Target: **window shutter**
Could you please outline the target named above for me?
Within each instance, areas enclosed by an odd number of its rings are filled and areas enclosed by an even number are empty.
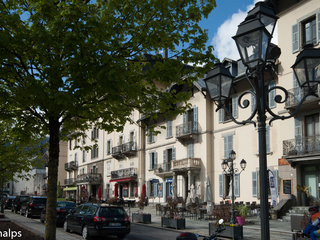
[[[295,129],[295,149],[300,152],[301,150],[302,152],[302,118],[300,115],[299,117],[295,117],[294,119]]]
[[[298,51],[299,51],[299,44],[300,46],[299,39],[299,23],[298,23],[292,26],[292,53],[294,53]]]
[[[232,114],[235,119],[238,118],[238,108],[237,99],[237,95],[233,95],[232,98]]]
[[[223,110],[221,109],[218,110],[219,118],[219,123],[222,123],[223,121]]]
[[[172,148],[172,160],[176,160],[176,149],[174,148]]]
[[[228,158],[231,150],[233,150],[233,135],[227,135],[229,136],[225,136],[224,139],[224,158]]]
[[[320,12],[318,13],[317,14],[317,19],[318,33],[317,34],[318,38],[318,42],[320,42]]]
[[[187,118],[186,113],[183,113],[183,133],[184,135],[187,131]]]
[[[146,196],[149,197],[149,186],[150,182],[147,182],[146,187]]]
[[[234,189],[235,197],[240,197],[240,183],[239,185],[240,180],[240,176],[239,174],[235,174],[234,177]]]
[[[195,107],[193,110],[194,115],[193,124],[193,132],[196,133],[198,132],[198,107]]]
[[[258,185],[257,172],[252,172],[252,195],[253,197],[257,197],[258,195]]]
[[[274,179],[274,181],[276,192],[277,197],[278,195],[278,170],[272,170],[273,175]]]
[[[227,150],[228,152],[227,145],[227,139],[228,141],[227,136],[225,136],[224,139],[224,158],[228,158],[228,155]]]
[[[219,174],[219,197],[225,197],[223,195],[223,191],[224,187],[223,184],[224,186],[223,182],[223,178],[224,178],[223,174]]]
[[[167,135],[168,139],[170,137],[172,137],[172,121],[171,120],[167,120]]]
[[[270,128],[268,125],[266,128],[266,152],[269,153],[270,153]]]
[[[150,130],[147,130],[147,137],[146,135],[147,139],[147,144],[151,143],[150,142],[150,138],[149,133],[150,135]]]
[[[149,170],[153,169],[152,168],[152,153],[149,153]]]
[[[275,108],[276,106],[275,98],[276,94],[276,90],[275,89],[269,92],[269,108]],[[271,81],[273,82],[270,82],[269,86],[269,90],[270,89],[276,86],[275,81]]]
[[[251,94],[251,114],[253,114],[253,113],[256,109],[256,96],[253,94]]]
[[[167,171],[166,162],[166,150],[163,150],[163,166],[165,173]]]
[[[154,197],[157,197],[158,189],[158,184],[156,183],[154,183],[153,186]]]
[[[154,155],[154,165],[157,165],[157,152],[155,152]]]

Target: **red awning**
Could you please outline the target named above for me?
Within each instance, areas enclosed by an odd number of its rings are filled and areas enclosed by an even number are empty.
[[[134,179],[133,177],[127,177],[127,178],[113,179],[108,182],[123,182],[135,180]]]

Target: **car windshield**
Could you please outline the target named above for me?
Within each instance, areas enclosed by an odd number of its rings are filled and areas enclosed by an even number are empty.
[[[99,212],[99,216],[102,217],[113,217],[126,216],[126,213],[124,209],[122,208],[101,208]]]
[[[69,208],[74,207],[75,207],[75,204],[70,202],[57,202],[57,207],[71,207]]]
[[[35,198],[33,201],[34,204],[46,204],[46,198]]]

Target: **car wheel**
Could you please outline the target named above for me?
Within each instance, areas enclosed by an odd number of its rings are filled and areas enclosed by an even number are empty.
[[[86,225],[84,225],[82,231],[82,235],[83,239],[88,239],[86,240],[90,239],[90,237],[88,233],[88,230]]]
[[[66,232],[70,232],[69,228],[68,230],[68,225],[67,220],[65,220],[63,226],[64,231]]]
[[[126,235],[117,235],[117,238],[122,239],[124,239]]]

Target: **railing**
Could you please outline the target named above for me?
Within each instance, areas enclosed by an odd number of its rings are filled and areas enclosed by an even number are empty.
[[[76,163],[78,162],[72,161],[71,162],[65,163],[65,170],[69,171],[70,170],[77,168],[78,164]]]
[[[116,146],[112,148],[112,155],[116,157],[119,157],[123,155],[123,154],[127,155],[129,154],[133,154],[137,151],[136,144],[134,141],[130,141],[132,142],[129,142]]]
[[[136,146],[135,142],[131,141],[132,142],[128,142],[124,144],[122,144],[122,150],[123,152],[136,151]]]
[[[302,88],[299,87],[295,88],[288,90],[288,99],[285,103],[285,106],[288,107],[294,105],[298,105],[303,97],[307,95],[308,94],[308,90],[306,88],[300,89]],[[316,98],[312,96],[311,96],[309,97],[307,97],[306,101],[311,100]],[[320,97],[319,91],[318,89],[317,93]]]
[[[171,163],[172,161],[169,162],[164,164],[157,164],[154,168],[154,173],[157,174],[165,172],[170,172],[171,170]]]
[[[75,179],[73,178],[68,178],[70,179],[65,179],[64,182],[65,185],[72,185],[76,183]]]
[[[186,123],[176,126],[176,137],[180,137],[189,134],[198,134],[200,130],[200,127],[198,122],[188,121],[190,122]]]
[[[201,158],[184,158],[186,159],[176,160],[172,161],[172,170],[174,170],[184,168],[201,168]]]
[[[70,168],[74,170],[78,169],[78,161],[73,161],[72,163],[71,161]]]
[[[78,175],[76,181],[79,182],[101,182],[101,174],[99,173],[87,173],[89,174],[84,174]]]
[[[136,177],[137,175],[137,168],[128,168],[124,169],[120,169],[115,171],[111,171],[111,179],[114,179],[128,177]]]
[[[283,155],[287,156],[288,155],[298,155],[315,153],[319,153],[320,151],[320,135],[314,135],[316,136],[311,136],[307,137],[297,138],[289,140],[284,140],[283,143]]]

